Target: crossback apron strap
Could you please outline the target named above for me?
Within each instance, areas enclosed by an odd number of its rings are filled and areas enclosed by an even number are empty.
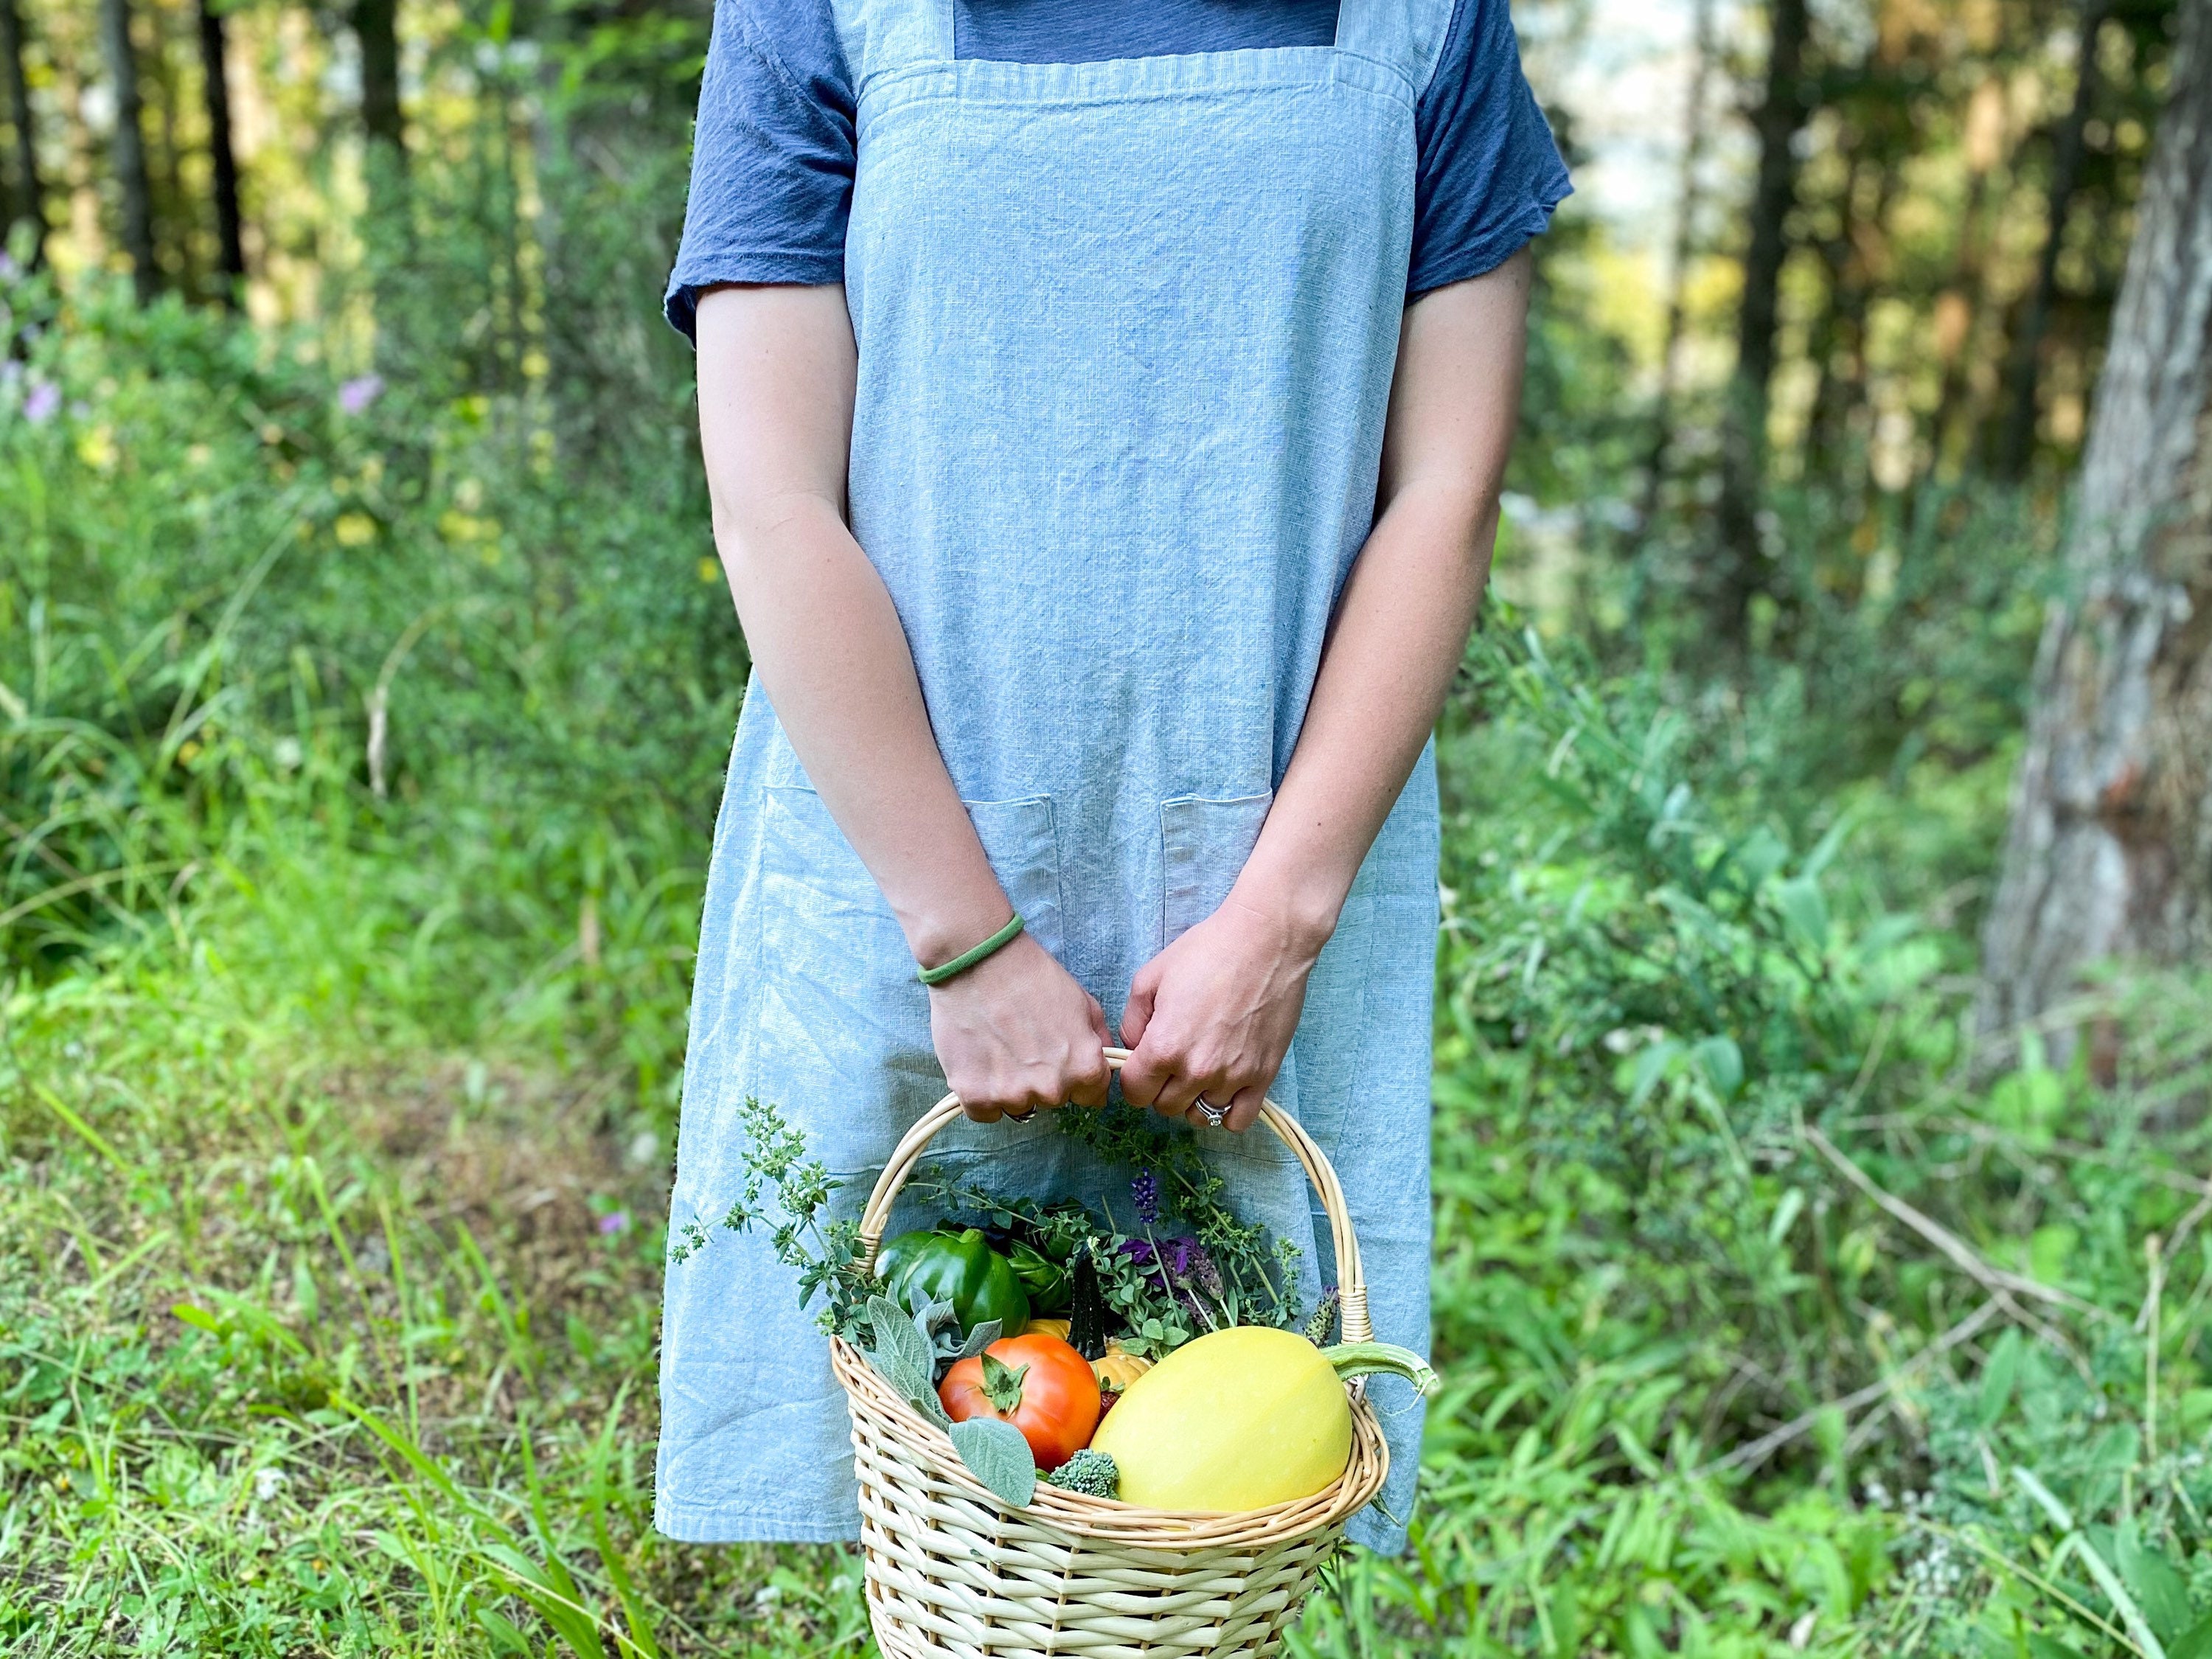
[[[1435,70],[1455,10],[1454,0],[1341,0],[1335,41],[1339,50],[1380,62],[1400,72],[1411,85],[1416,98],[1425,92]]]
[[[955,57],[953,0],[833,0],[833,15],[855,87],[864,93],[870,80],[912,66],[950,63]]]

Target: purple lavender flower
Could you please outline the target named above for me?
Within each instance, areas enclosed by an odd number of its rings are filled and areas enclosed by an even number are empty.
[[[626,1230],[630,1223],[626,1211],[616,1210],[599,1217],[597,1224],[597,1230],[601,1236],[611,1236]]]
[[[1127,1240],[1120,1248],[1120,1253],[1137,1267],[1152,1270],[1146,1275],[1162,1293],[1172,1296],[1181,1293],[1181,1281],[1191,1276],[1197,1264],[1203,1262],[1206,1271],[1212,1271],[1212,1265],[1194,1238],[1179,1236],[1156,1245],[1149,1240]]]
[[[58,412],[62,403],[62,391],[55,382],[41,380],[33,384],[26,396],[22,407],[23,416],[32,424],[42,424]]]
[[[1199,1290],[1217,1302],[1222,1298],[1224,1287],[1219,1270],[1202,1245],[1193,1243],[1189,1276]]]
[[[1158,1216],[1159,1183],[1156,1174],[1148,1169],[1139,1174],[1130,1184],[1139,1221],[1148,1226],[1157,1222]]]
[[[345,381],[339,388],[337,397],[340,408],[347,415],[358,415],[367,409],[385,389],[385,381],[380,374],[370,373]]]

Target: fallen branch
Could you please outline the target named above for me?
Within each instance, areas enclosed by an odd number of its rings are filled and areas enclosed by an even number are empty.
[[[1821,1404],[1757,1439],[1702,1465],[1691,1473],[1693,1480],[1753,1465],[1811,1431],[1826,1414],[1832,1411],[1846,1413],[1887,1397],[1936,1357],[1972,1339],[2002,1312],[1999,1299],[1993,1296],[1882,1379],[1839,1398]]]
[[[1911,1229],[1969,1276],[1991,1291],[2035,1299],[2115,1323],[2116,1316],[2063,1290],[1991,1265],[1961,1239],[1911,1205],[1883,1189],[1815,1126],[1804,1125],[1802,1135],[1841,1174],[1881,1209]]]

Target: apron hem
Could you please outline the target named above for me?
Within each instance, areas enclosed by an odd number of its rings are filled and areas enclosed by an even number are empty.
[[[654,1529],[674,1541],[694,1544],[777,1543],[822,1544],[854,1542],[860,1537],[857,1511],[849,1521],[797,1520],[768,1512],[737,1508],[694,1505],[665,1502],[655,1506]]]

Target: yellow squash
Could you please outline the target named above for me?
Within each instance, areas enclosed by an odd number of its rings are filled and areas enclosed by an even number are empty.
[[[1094,1373],[1102,1386],[1109,1386],[1118,1390],[1125,1390],[1153,1366],[1152,1360],[1127,1352],[1118,1340],[1109,1340],[1106,1356],[1090,1362]]]
[[[1298,1334],[1265,1327],[1236,1327],[1197,1338],[1172,1352],[1133,1383],[1100,1425],[1091,1446],[1116,1460],[1122,1502],[1158,1509],[1221,1512],[1256,1509],[1312,1495],[1338,1480],[1350,1459],[1352,1422],[1343,1378],[1384,1370],[1407,1377],[1425,1394],[1436,1388],[1434,1374],[1410,1351],[1375,1343],[1350,1344],[1323,1352]]]
[[[1153,1362],[1126,1352],[1118,1340],[1109,1340],[1106,1356],[1089,1362],[1100,1384],[1120,1389],[1124,1389],[1151,1368]],[[1071,1321],[1066,1318],[1032,1318],[1024,1325],[1023,1334],[1048,1334],[1065,1341],[1070,1338]]]

